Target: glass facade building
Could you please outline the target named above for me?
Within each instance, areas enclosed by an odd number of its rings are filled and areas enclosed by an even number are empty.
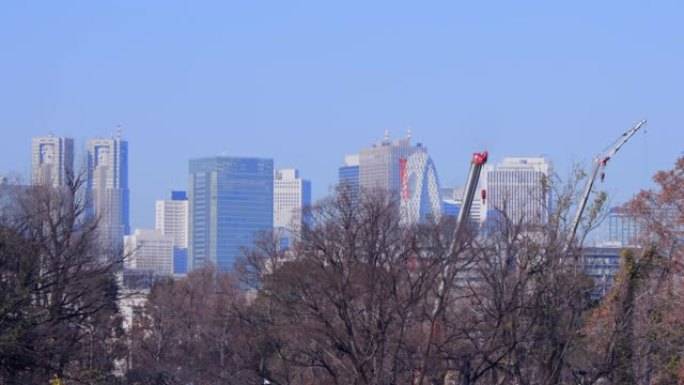
[[[255,238],[259,232],[271,230],[273,225],[273,201],[274,171],[272,159],[233,157],[216,157],[193,159],[189,161],[189,230],[188,263],[190,269],[198,268],[208,263],[213,263],[221,270],[232,270],[235,260],[243,255],[243,248],[252,247]]]
[[[359,191],[359,155],[347,155],[345,158],[344,163],[338,170],[338,181],[339,185],[349,189],[352,192],[353,196],[357,196]]]
[[[618,274],[621,263],[620,254],[623,248],[617,247],[588,247],[582,249],[582,255],[585,273],[594,280],[595,286],[592,294],[594,298],[602,298],[611,289],[615,276]]]

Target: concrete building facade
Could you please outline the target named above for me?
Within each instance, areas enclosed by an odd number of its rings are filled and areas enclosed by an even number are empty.
[[[484,207],[485,218],[492,212],[497,212],[507,217],[514,223],[539,224],[544,223],[548,218],[551,208],[551,192],[548,181],[552,171],[552,165],[543,157],[507,157],[497,165],[486,165],[483,171],[482,180],[482,185],[486,192],[487,196]]]
[[[283,229],[288,237],[292,236],[296,237],[301,231],[304,218],[303,215],[303,209],[311,205],[311,185],[310,181],[300,178],[298,169],[277,169],[274,175],[274,187],[273,192],[274,200],[273,207],[274,211],[273,218],[273,227],[276,229]]]
[[[128,162],[128,142],[121,139],[120,131],[117,136],[109,139],[93,139],[88,142],[87,151],[87,186],[86,193],[91,215],[93,215],[99,219],[99,226],[103,242],[117,250],[121,250],[123,242],[123,236],[130,234],[129,213]]]
[[[169,275],[173,274],[174,241],[172,235],[165,235],[160,231],[156,229],[136,229],[133,234],[124,237],[124,248],[126,257],[124,261],[124,267],[132,269],[150,271],[157,275]]]
[[[37,137],[32,139],[32,172],[31,179],[33,185],[45,185],[55,187],[66,186],[69,173],[73,178],[74,164],[74,141],[72,138],[60,137],[55,137],[51,135],[46,137]]]

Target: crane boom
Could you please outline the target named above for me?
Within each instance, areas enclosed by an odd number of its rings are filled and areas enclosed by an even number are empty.
[[[636,124],[622,135],[609,150],[605,150],[597,155],[594,159],[592,171],[587,181],[576,212],[569,231],[565,248],[569,248],[574,240],[576,232],[590,195],[597,175],[600,169],[605,167],[607,163],[620,149],[642,126],[646,124],[646,119],[643,119]]]
[[[476,193],[480,175],[482,170],[488,159],[488,151],[480,153],[474,153],[472,158],[471,165],[463,194],[462,205],[458,215],[454,231],[454,235],[450,245],[450,252],[448,255],[452,254],[461,236],[461,234],[467,223],[474,198]],[[451,263],[447,261],[443,269],[442,280],[438,289],[438,293],[432,315],[435,317],[442,307],[445,299],[445,292],[449,284],[451,267]]]

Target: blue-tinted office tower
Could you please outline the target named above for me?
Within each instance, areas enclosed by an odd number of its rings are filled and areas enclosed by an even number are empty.
[[[339,185],[350,190],[353,196],[358,195],[359,189],[359,155],[347,155],[345,158],[344,163],[338,170],[338,177]]]
[[[222,156],[189,160],[189,239],[188,262],[191,269],[199,268],[210,262],[215,264],[221,270],[232,270],[234,262],[243,255],[242,248],[250,248],[259,232],[271,230],[273,225],[273,196],[274,172],[272,159],[229,157]]]

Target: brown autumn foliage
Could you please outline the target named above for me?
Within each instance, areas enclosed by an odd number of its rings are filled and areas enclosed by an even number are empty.
[[[617,278],[612,291],[590,317],[587,327],[588,350],[593,350],[587,365],[594,381],[602,380],[614,384],[684,384],[684,314],[681,309],[684,302],[684,290],[682,278],[682,268],[684,224],[684,158],[679,158],[674,169],[657,173],[654,178],[657,188],[640,192],[626,205],[626,209],[637,218],[640,225],[639,247],[633,250],[625,250],[620,274]]]

